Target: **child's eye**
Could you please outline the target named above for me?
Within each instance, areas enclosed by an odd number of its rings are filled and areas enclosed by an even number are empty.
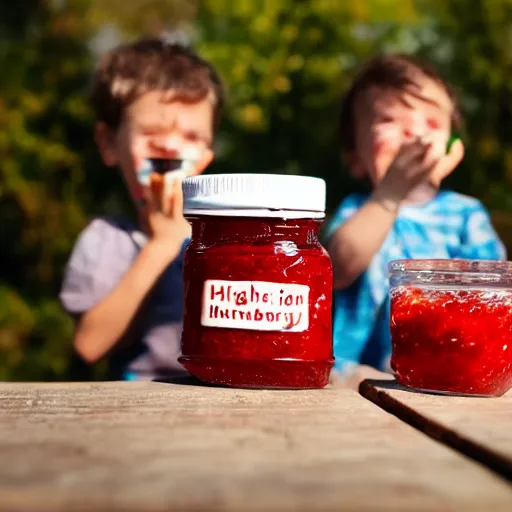
[[[185,139],[189,142],[195,144],[208,145],[212,144],[208,137],[204,134],[200,132],[192,131],[188,131],[183,133],[183,135]]]
[[[156,126],[147,126],[143,127],[140,127],[138,131],[141,135],[146,136],[152,136],[160,134],[162,131],[162,129]]]
[[[380,124],[386,124],[394,122],[394,118],[393,118],[389,116],[382,116],[378,118],[377,122]]]

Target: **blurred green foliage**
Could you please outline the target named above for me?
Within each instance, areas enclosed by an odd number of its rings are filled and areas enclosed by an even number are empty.
[[[0,293],[0,379],[55,379],[62,375],[66,367],[72,328],[70,320],[62,314],[56,298],[62,269],[75,236],[86,220],[87,201],[82,190],[87,160],[90,154],[90,111],[85,93],[90,73],[90,58],[86,43],[90,33],[80,20],[87,7],[85,2],[75,2],[69,10],[56,13],[49,2],[10,3],[6,13],[0,11],[0,64],[3,71],[0,84],[0,259],[2,278]]]
[[[66,378],[73,326],[59,307],[57,296],[66,260],[77,234],[91,215],[116,211],[125,204],[120,179],[100,165],[92,139],[92,118],[87,95],[98,32],[108,24],[116,28],[124,38],[171,29],[186,34],[197,49],[219,69],[229,88],[229,106],[217,144],[217,159],[209,172],[282,172],[323,176],[328,182],[330,208],[356,187],[341,167],[337,142],[337,109],[342,92],[348,85],[358,64],[380,51],[412,51],[433,60],[459,90],[467,121],[466,147],[468,155],[460,169],[450,179],[449,185],[480,198],[491,208],[500,211],[495,218],[506,236],[512,222],[506,212],[512,210],[512,132],[509,128],[512,114],[512,0],[359,0],[353,3],[334,0],[142,0],[101,0],[27,0],[0,3],[0,64],[3,71],[0,86],[0,380],[49,380]]]

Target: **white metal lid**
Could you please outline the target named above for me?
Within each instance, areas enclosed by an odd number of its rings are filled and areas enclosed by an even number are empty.
[[[319,178],[293,175],[263,174],[213,174],[186,178],[183,183],[184,199],[184,210],[185,214],[221,215],[283,217],[295,218],[304,217],[323,217],[325,213],[326,191],[326,185],[324,180]]]

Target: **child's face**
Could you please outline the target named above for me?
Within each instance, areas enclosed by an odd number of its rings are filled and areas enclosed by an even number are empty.
[[[191,174],[200,174],[212,160],[213,154],[211,147],[213,140],[213,101],[209,96],[196,103],[187,103],[166,97],[160,92],[152,91],[144,94],[125,109],[121,123],[118,129],[114,131],[100,122],[96,127],[96,138],[99,149],[105,164],[110,167],[119,167],[133,199],[138,199],[141,195],[141,188],[137,176],[143,167],[144,160],[150,158],[173,159],[183,159],[192,154],[198,158]]]
[[[425,142],[429,141],[440,158],[444,154],[450,137],[453,103],[444,88],[424,75],[416,78],[419,87],[408,92],[389,89],[370,88],[361,95],[355,106],[356,132],[356,150],[352,160],[354,175],[359,176],[368,175],[374,186],[381,181],[397,154],[402,144],[420,136]]]

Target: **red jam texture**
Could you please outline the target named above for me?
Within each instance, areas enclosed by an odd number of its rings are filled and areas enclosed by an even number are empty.
[[[295,220],[201,216],[192,219],[193,236],[185,255],[184,279],[185,287],[185,305],[181,363],[192,374],[204,382],[237,387],[260,388],[321,388],[327,385],[333,363],[331,326],[332,270],[329,256],[320,244],[317,237],[320,222],[316,220]]]
[[[399,382],[406,386],[418,389],[476,395],[500,396],[509,390],[512,386],[512,292],[505,290],[451,290],[420,288],[409,286],[399,286],[391,291],[391,317],[392,355],[391,365]]]

